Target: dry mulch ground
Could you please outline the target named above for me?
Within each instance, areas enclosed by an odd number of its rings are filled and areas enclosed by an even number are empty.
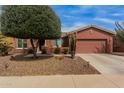
[[[74,58],[76,59],[70,59],[72,58],[62,56],[58,57],[57,56],[55,57],[42,57],[44,56],[37,58],[39,59],[34,59],[27,57],[29,58],[24,58],[23,56],[17,55],[13,61],[10,60],[10,56],[2,57],[0,57],[0,76],[16,76],[33,75],[70,75],[75,74],[73,75],[78,74],[100,74],[100,72],[99,72],[92,66],[87,62],[79,57]]]

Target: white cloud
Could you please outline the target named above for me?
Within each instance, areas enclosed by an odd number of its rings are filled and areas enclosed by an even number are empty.
[[[75,10],[69,11],[72,13],[84,13],[88,12],[88,9],[90,9],[94,6],[88,5],[81,5],[77,7],[80,8]]]
[[[86,5],[81,5],[77,7],[79,8],[71,11],[69,11],[73,14],[82,14],[82,15],[86,13],[92,13],[93,11],[94,16],[105,16],[111,14],[109,12],[112,10],[107,7],[103,6],[104,7],[100,6]],[[105,9],[104,10],[104,8],[105,8]]]
[[[82,17],[73,15],[74,14],[64,14],[63,16],[64,20],[68,21],[75,20],[76,21],[77,20],[78,21],[82,19]]]
[[[62,28],[62,32],[68,32],[72,31],[81,27],[86,26],[86,23],[81,22],[77,22],[75,23],[71,26],[64,26],[63,24]]]
[[[73,31],[74,27],[62,27],[62,32],[68,32]]]
[[[105,18],[99,18],[97,17],[93,19],[96,21],[100,21],[106,23],[114,24],[115,22],[116,21],[111,19]]]
[[[110,15],[114,16],[124,16],[124,14],[122,13],[114,13]]]
[[[94,6],[90,5],[80,5],[79,8],[83,10],[87,10],[92,8]]]
[[[75,22],[73,26],[78,27],[86,25],[86,23],[82,22],[76,22],[76,24]]]
[[[63,15],[63,17],[68,18],[73,18],[75,16],[67,15]]]

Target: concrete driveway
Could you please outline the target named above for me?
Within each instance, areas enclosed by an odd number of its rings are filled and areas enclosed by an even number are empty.
[[[85,60],[89,61],[91,65],[92,65],[103,74],[113,74],[122,75],[123,74],[124,76],[124,57],[122,56],[113,55],[109,54],[78,54],[79,56]]]

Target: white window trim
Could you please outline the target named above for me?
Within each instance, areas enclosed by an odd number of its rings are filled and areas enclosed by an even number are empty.
[[[47,46],[46,41],[47,43],[46,39],[45,42],[44,47],[46,47]]]
[[[56,43],[55,45],[56,41],[54,39],[53,41],[53,47],[56,48],[57,48]]]
[[[57,48],[56,43],[55,45],[56,41],[55,39],[53,42],[54,43],[53,46],[55,48]],[[62,46],[62,40],[61,42],[61,46],[59,46],[60,49]],[[61,40],[61,39],[60,38],[60,40]]]
[[[16,39],[16,49],[28,49],[28,47],[24,48],[19,48],[18,45],[18,39]],[[23,38],[22,40],[24,40]]]

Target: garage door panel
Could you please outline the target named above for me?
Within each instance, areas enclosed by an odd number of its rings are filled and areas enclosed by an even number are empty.
[[[106,40],[77,40],[76,52],[79,53],[105,53],[106,51]]]

